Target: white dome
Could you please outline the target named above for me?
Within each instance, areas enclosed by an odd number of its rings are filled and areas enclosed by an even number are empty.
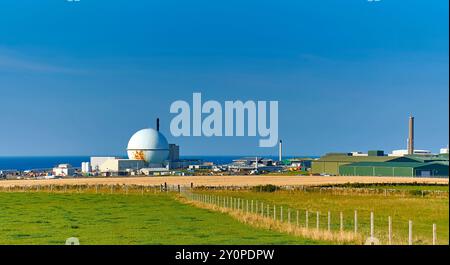
[[[168,159],[169,153],[169,145],[166,138],[161,133],[154,129],[148,128],[139,131],[134,134],[129,141],[127,151],[129,159],[135,159],[144,160],[148,163],[161,163]]]

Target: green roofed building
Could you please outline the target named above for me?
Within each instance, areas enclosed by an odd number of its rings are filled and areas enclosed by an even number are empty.
[[[422,155],[400,156],[402,157],[388,156],[384,155],[384,152],[375,150],[376,151],[369,151],[367,155],[363,156],[359,155],[353,155],[350,153],[329,153],[316,160],[312,161],[312,168],[311,170],[313,174],[346,175],[382,176],[410,176],[427,175],[429,167],[436,171],[429,172],[433,176],[448,175],[448,157],[444,156],[428,155],[426,156]],[[355,168],[350,169],[342,166],[351,165],[358,165],[357,169],[360,174],[355,174]],[[371,169],[366,168],[372,165]],[[396,163],[391,165],[387,163]],[[372,170],[372,174],[368,171]]]
[[[339,175],[346,176],[383,176],[406,177],[449,177],[449,165],[448,161],[438,161],[436,162],[430,162],[426,163],[420,162],[358,162],[339,166]]]
[[[379,156],[374,155],[368,156],[352,156],[351,153],[329,153],[316,160],[312,161],[312,168],[311,170],[313,174],[320,174],[339,175],[339,167],[343,165],[359,162],[383,162],[391,160],[398,158],[399,157]]]

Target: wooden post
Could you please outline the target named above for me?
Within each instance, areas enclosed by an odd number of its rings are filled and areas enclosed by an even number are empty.
[[[144,186],[142,184],[141,189],[141,195],[145,194],[144,193]]]
[[[241,209],[240,208],[240,198],[238,198],[237,201],[237,210]]]
[[[320,224],[319,225],[320,218],[320,214],[318,210],[316,213],[316,229],[319,230]]]
[[[253,213],[253,200],[251,200],[251,213]]]
[[[297,209],[296,216],[296,225],[299,226],[299,212]]]
[[[342,232],[344,228],[343,217],[343,212],[340,212],[340,231]]]
[[[246,203],[246,212],[248,215],[249,209],[249,202],[247,198]]]
[[[306,210],[305,215],[305,227],[308,228],[309,226],[308,210]]]
[[[437,241],[436,230],[436,224],[433,224],[433,235],[432,244],[435,245],[436,245]]]
[[[370,214],[370,233],[371,237],[374,237],[374,215],[372,211]]]
[[[112,194],[113,192],[113,187],[115,186],[111,185],[110,193]]]
[[[128,185],[125,185],[126,193],[127,196],[128,194]]]
[[[273,209],[273,218],[276,222],[276,207],[274,204]]]
[[[256,206],[255,211],[256,215],[258,212],[258,201],[256,201],[255,204]]]
[[[269,218],[270,218],[270,207],[267,203],[267,208],[266,217]]]
[[[390,215],[388,218],[388,244],[391,245],[392,243],[392,219]]]
[[[283,222],[283,208],[284,207],[280,206],[280,221]]]
[[[264,205],[265,204],[261,203],[261,216],[264,217]]]
[[[355,210],[354,213],[354,233],[357,233],[358,229],[358,223],[357,210]]]
[[[408,236],[409,234],[408,239],[408,244],[411,245],[413,244],[412,229],[413,222],[410,219],[409,222],[409,231]]]
[[[328,231],[332,230],[331,229],[331,214],[329,210],[328,212]]]

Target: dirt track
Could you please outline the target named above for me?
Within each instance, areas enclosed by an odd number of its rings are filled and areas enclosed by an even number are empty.
[[[355,176],[351,177],[339,176],[193,176],[185,177],[173,176],[171,177],[128,177],[88,178],[59,179],[41,180],[6,180],[0,181],[0,187],[17,186],[46,185],[54,184],[71,185],[78,185],[87,184],[91,185],[100,184],[115,184],[158,185],[166,183],[170,185],[189,185],[192,183],[196,186],[251,186],[269,184],[282,186],[283,185],[315,185],[332,184],[355,183],[411,183],[415,182],[419,183],[440,184],[449,184],[449,178],[417,178],[395,177],[361,177]]]

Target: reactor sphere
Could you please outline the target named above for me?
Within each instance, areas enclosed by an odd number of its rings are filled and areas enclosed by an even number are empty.
[[[143,160],[148,163],[161,163],[168,159],[169,153],[169,145],[165,136],[155,129],[147,128],[139,131],[134,134],[129,141],[127,151],[129,159]]]

